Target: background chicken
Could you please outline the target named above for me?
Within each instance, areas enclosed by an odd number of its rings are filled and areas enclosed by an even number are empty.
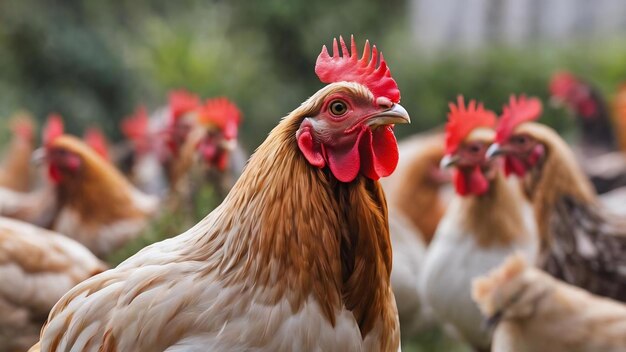
[[[45,160],[51,184],[54,188],[56,201],[56,213],[51,228],[79,241],[99,257],[105,256],[139,234],[149,219],[157,210],[158,198],[146,195],[134,188],[115,167],[76,137],[63,134],[63,126],[60,119],[52,118],[48,122],[44,135]]]
[[[611,116],[611,112],[618,111],[609,109],[605,100],[598,89],[570,73],[562,71],[554,74],[550,83],[551,100],[560,105],[564,105],[574,113],[578,128],[580,139],[575,148],[576,155],[581,161],[585,172],[590,178],[597,192],[601,194],[622,187],[626,186],[626,156],[620,148],[620,125],[618,116]]]
[[[491,341],[490,333],[481,326],[482,317],[471,297],[471,281],[501,263],[506,256],[517,250],[522,250],[532,259],[536,246],[536,230],[532,210],[526,203],[519,189],[507,183],[499,168],[499,163],[486,160],[485,153],[495,134],[493,130],[496,120],[495,114],[472,100],[466,108],[463,98],[459,96],[457,105],[451,104],[446,127],[446,154],[441,162],[444,167],[454,167],[453,180],[457,194],[448,207],[438,227],[423,264],[421,285],[424,292],[424,300],[432,309],[436,317],[459,337],[467,342],[477,351],[488,351]]]
[[[0,167],[0,187],[19,192],[24,192],[29,191],[32,186],[32,179],[30,163],[30,156],[34,149],[34,142],[35,125],[30,116],[25,114],[21,114],[11,119],[12,139],[9,146],[4,153],[4,159]]]
[[[11,219],[0,218],[0,290],[0,352],[25,351],[37,341],[42,326],[53,305],[72,287],[86,278],[105,270],[105,266],[85,248],[78,243],[62,235]]]
[[[364,57],[358,61],[354,40],[350,53],[342,41],[342,58],[335,40],[332,58],[323,48],[315,68],[322,82],[330,83],[280,122],[253,156],[243,174],[222,204],[198,224],[180,236],[149,246],[117,267],[79,285],[58,303],[42,333],[41,344],[32,350],[50,351],[76,348],[86,351],[108,349],[141,351],[205,349],[220,350],[290,350],[395,351],[399,349],[399,330],[394,300],[389,284],[391,257],[385,200],[377,179],[392,172],[397,162],[397,147],[392,128],[393,123],[408,122],[408,115],[398,103],[400,95],[383,59],[376,69],[377,51],[366,44]]]
[[[485,277],[474,280],[473,296],[490,325],[497,325],[494,337],[493,352],[534,352],[557,351],[595,352],[619,352],[626,351],[626,306],[613,300],[591,295],[586,291],[559,281],[539,270],[527,265],[523,257],[517,255],[510,258],[501,266]]]
[[[183,193],[186,198],[192,198],[198,191],[202,185],[208,182],[213,186],[219,198],[223,198],[239,176],[245,164],[247,157],[239,145],[237,140],[238,132],[241,121],[241,113],[235,104],[224,97],[208,99],[191,114],[196,120],[180,146],[179,155],[170,172],[176,183],[172,185],[179,192]]]
[[[566,282],[586,289],[596,294],[611,297],[622,301],[626,301],[626,222],[622,219],[615,218],[598,204],[598,200],[592,186],[578,165],[572,151],[553,129],[533,121],[541,115],[542,109],[540,101],[535,98],[511,99],[511,109],[506,111],[498,126],[497,143],[490,147],[490,156],[504,154],[507,173],[521,176],[525,192],[533,204],[540,235],[540,247],[539,266],[552,275]]]

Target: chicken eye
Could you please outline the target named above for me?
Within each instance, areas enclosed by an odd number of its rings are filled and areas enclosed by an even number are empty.
[[[480,145],[476,144],[469,146],[469,151],[474,154],[476,154],[480,152],[482,148],[481,147]]]
[[[512,142],[515,144],[519,145],[523,145],[527,142],[527,138],[524,136],[515,136],[512,138]]]
[[[340,116],[344,115],[347,111],[348,110],[347,103],[341,100],[334,100],[329,104],[331,114],[335,116]]]

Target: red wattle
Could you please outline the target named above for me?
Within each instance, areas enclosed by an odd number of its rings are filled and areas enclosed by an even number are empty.
[[[53,183],[57,183],[57,184],[61,182],[62,176],[60,171],[57,166],[54,165],[50,165],[48,169],[48,172],[49,176],[53,182]]]
[[[524,176],[526,172],[526,168],[523,162],[517,158],[509,156],[505,158],[505,165],[504,167],[506,176],[513,174],[520,177]]]
[[[368,128],[365,137],[360,140],[359,149],[362,156],[361,165],[361,170],[366,177],[374,180],[391,175],[397,166],[399,155],[397,143],[392,126],[382,126],[374,131]]]
[[[357,176],[361,166],[361,159],[359,151],[359,147],[360,141],[366,134],[364,139],[368,139],[367,134],[368,128],[364,128],[358,135],[355,143],[347,148],[338,148],[326,147],[328,158],[328,164],[331,171],[338,180],[342,182],[352,182]]]
[[[470,170],[465,170],[463,171],[456,169],[453,174],[453,180],[457,193],[462,196],[471,195],[484,195],[489,189],[489,183],[478,165]]]

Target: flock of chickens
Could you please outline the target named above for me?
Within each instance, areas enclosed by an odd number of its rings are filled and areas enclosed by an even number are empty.
[[[617,94],[612,114],[593,87],[565,72],[556,73],[550,84],[552,99],[574,111],[581,126],[581,142],[572,149],[554,130],[537,122],[543,112],[538,98],[512,95],[499,116],[480,103],[460,97],[451,105],[445,130],[416,135],[397,144],[393,126],[411,122],[407,111],[399,104],[400,92],[381,53],[367,42],[360,58],[353,37],[350,43],[334,40],[331,54],[324,45],[314,71],[325,86],[279,122],[249,160],[236,141],[242,113],[227,98],[202,99],[186,91],[172,91],[167,105],[150,115],[141,106],[119,126],[127,141],[112,147],[98,130],[90,129],[82,139],[65,133],[61,116],[51,114],[42,130],[42,147],[35,149],[35,124],[25,115],[12,120],[13,137],[0,172],[0,351],[399,351],[401,342],[437,324],[478,351],[511,352],[577,351],[586,352],[626,352],[626,221],[624,207],[626,179],[626,136],[612,134],[626,129],[626,87]],[[165,211],[186,206],[204,183],[212,183],[225,200],[184,234],[149,245],[113,269],[105,264],[106,257],[140,235],[147,225]]]

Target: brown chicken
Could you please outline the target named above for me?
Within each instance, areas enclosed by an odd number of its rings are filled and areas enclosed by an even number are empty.
[[[63,134],[63,126],[60,118],[53,118],[48,121],[44,137],[45,159],[51,184],[54,186],[57,211],[52,224],[52,229],[77,240],[99,257],[103,257],[122,246],[128,241],[139,235],[146,225],[150,217],[157,211],[158,198],[146,195],[133,187],[116,168],[78,138]]]
[[[6,150],[4,159],[0,168],[0,187],[19,192],[28,192],[32,186],[31,183],[31,176],[30,157],[34,149],[34,131],[35,127],[31,117],[25,114],[21,114],[13,118],[11,122],[13,133],[13,137],[8,149]]]
[[[32,351],[258,351],[399,351],[399,328],[394,299],[390,286],[391,252],[384,194],[377,180],[392,173],[398,161],[397,145],[392,124],[409,122],[408,113],[399,105],[400,93],[381,55],[367,43],[363,57],[358,59],[354,39],[350,51],[341,39],[342,57],[336,40],[332,57],[324,47],[317,61],[316,72],[322,82],[329,83],[280,122],[258,149],[224,202],[195,226],[181,235],[149,246],[118,266],[78,285],[55,306],[42,333],[41,341]]]
[[[497,327],[495,331],[492,352],[539,352],[556,351],[579,352],[626,352],[626,306],[613,300],[593,295],[586,291],[559,281],[544,272],[526,264],[525,260],[520,255],[514,255],[487,276],[474,280],[473,287],[473,297],[487,319],[488,325]]]
[[[540,245],[539,266],[555,277],[569,283],[586,289],[596,294],[626,302],[626,223],[624,219],[614,217],[598,204],[597,194],[577,163],[573,152],[554,130],[533,121],[541,115],[542,109],[540,101],[535,98],[513,98],[499,123],[496,141],[488,152],[490,156],[505,154],[505,171],[509,174],[515,174],[521,177],[526,194],[532,202],[540,233]]]
[[[56,233],[19,221],[0,217],[0,278],[2,282],[0,286],[0,352],[25,351],[37,341],[41,328],[54,304],[75,285],[87,278],[106,269],[104,265],[84,247],[75,241]]]

